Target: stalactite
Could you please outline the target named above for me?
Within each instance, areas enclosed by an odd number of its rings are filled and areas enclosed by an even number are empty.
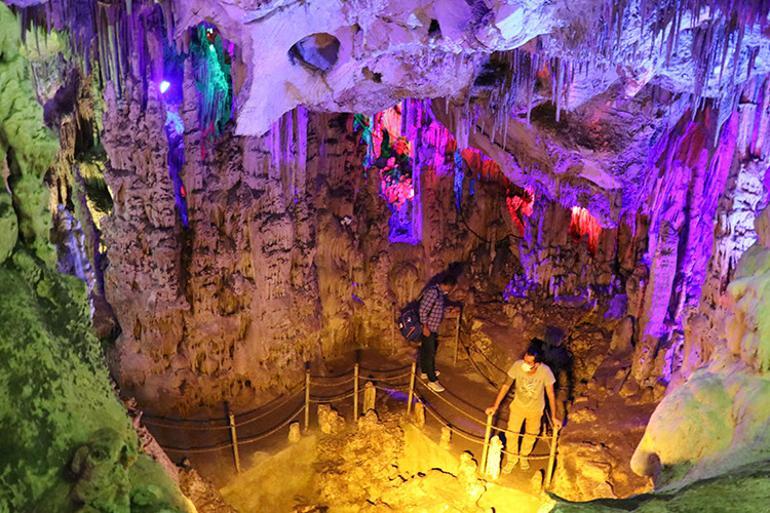
[[[304,196],[306,189],[307,163],[308,127],[308,110],[304,107],[300,106],[296,108],[297,114],[297,127],[295,131],[296,135],[295,156],[295,167],[297,174],[297,178],[298,182],[295,186],[295,195],[298,194]]]
[[[595,254],[598,248],[598,243],[602,228],[599,222],[586,208],[578,206],[573,206],[571,210],[571,219],[569,229],[569,233],[578,239],[580,239],[587,234],[587,242],[588,248],[591,254]]]
[[[181,175],[182,170],[185,162],[184,139],[184,127],[183,122],[179,114],[173,111],[168,110],[164,129],[168,144],[167,161],[169,177],[171,179],[177,211],[184,228],[189,228],[189,220],[187,206],[187,193]]]
[[[523,219],[524,216],[528,217],[532,215],[535,201],[535,195],[533,187],[528,187],[521,191],[512,192],[507,190],[506,203],[506,207],[512,222],[518,231],[518,236],[524,236],[525,230]]]
[[[453,156],[454,168],[454,172],[453,189],[455,197],[455,208],[459,213],[462,209],[462,202],[464,179],[464,163],[460,149],[456,149]]]
[[[706,90],[713,86],[721,88],[727,86],[728,91],[723,95],[729,95],[739,67],[741,53],[744,49],[743,41],[747,30],[758,28],[762,32],[768,25],[767,13],[770,9],[770,0],[715,0],[709,3],[710,18],[700,22],[701,11],[705,6],[701,0],[676,0],[672,5],[668,3],[657,5],[653,2],[642,0],[639,4],[639,16],[643,38],[651,38],[650,52],[654,49],[660,39],[659,53],[664,53],[666,63],[670,63],[671,55],[678,52],[679,37],[684,19],[688,18],[693,35],[690,53],[695,61],[694,88],[697,104]],[[620,29],[622,21],[633,14],[628,8],[634,4],[623,0],[606,0],[605,8],[610,20],[610,26],[616,31]],[[604,37],[599,36],[595,54],[607,55],[612,53],[619,44],[620,38],[616,37],[614,44],[609,45]],[[723,83],[731,42],[734,43],[731,69],[727,84]],[[715,62],[719,62],[719,72],[716,85],[708,83],[708,78]],[[749,73],[753,63],[754,50],[749,50]],[[595,28],[600,35],[604,33],[604,25]]]
[[[272,161],[272,165],[268,168],[270,169],[269,176],[272,178],[280,179],[281,175],[281,146],[283,122],[284,117],[282,116],[272,123],[272,127],[269,133],[269,142],[270,154]]]
[[[222,133],[233,114],[233,89],[231,71],[231,63],[232,57],[227,51],[225,42],[213,25],[202,23],[191,31],[190,56],[192,61],[195,84],[199,95],[198,120],[202,139],[214,139]],[[201,144],[201,155],[205,156],[206,143]]]

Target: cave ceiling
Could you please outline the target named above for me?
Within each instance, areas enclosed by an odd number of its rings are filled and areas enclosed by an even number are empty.
[[[717,131],[741,102],[757,103],[746,85],[770,71],[770,3],[765,0],[708,1],[528,0],[178,0],[162,3],[168,37],[184,50],[190,29],[202,22],[213,24],[238,50],[233,70],[236,97],[235,134],[261,137],[284,114],[301,105],[315,111],[375,113],[405,98],[433,98],[435,116],[452,130],[461,146],[475,146],[499,162],[508,177],[518,183],[537,182],[537,188],[566,205],[590,202],[604,225],[615,225],[624,210],[636,209],[647,193],[644,186],[653,143],[682,117],[706,105],[716,113],[713,123]],[[96,4],[93,0],[52,0],[45,2],[10,0],[18,8],[44,7],[63,26],[73,14]],[[80,39],[95,30],[72,18],[68,26]],[[137,10],[141,2],[99,2]]]

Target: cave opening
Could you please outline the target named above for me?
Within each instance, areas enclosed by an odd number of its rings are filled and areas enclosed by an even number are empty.
[[[667,2],[589,0],[577,8],[550,1],[345,2],[12,0],[0,4],[0,421],[10,434],[0,442],[0,512],[325,512],[440,511],[532,513],[690,511],[705,512],[764,511],[770,500],[770,343],[766,312],[770,274],[770,3],[766,0]]]

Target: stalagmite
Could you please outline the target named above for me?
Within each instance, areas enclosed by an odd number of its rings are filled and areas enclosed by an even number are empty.
[[[425,426],[425,405],[420,401],[416,401],[414,409],[413,418],[416,425],[421,429]]]
[[[492,480],[496,480],[500,475],[503,445],[499,436],[495,435],[490,439],[485,471],[485,476]]]
[[[325,434],[335,434],[340,432],[344,429],[345,423],[345,419],[335,410],[329,404],[319,404],[317,410],[318,423],[320,431]]]
[[[364,391],[363,410],[364,413],[375,409],[376,399],[376,389],[374,385],[371,381],[367,381],[364,387]]]
[[[530,480],[530,488],[533,493],[539,493],[543,490],[544,482],[544,474],[542,469],[538,469],[540,470],[535,471]]]
[[[449,449],[451,445],[452,437],[452,429],[447,426],[442,426],[441,430],[441,434],[439,444],[440,447],[444,449]]]
[[[288,441],[291,443],[296,443],[300,441],[301,437],[301,431],[299,422],[292,422],[289,426]]]

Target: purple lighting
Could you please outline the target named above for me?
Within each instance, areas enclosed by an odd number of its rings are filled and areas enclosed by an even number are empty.
[[[168,80],[163,80],[160,84],[159,89],[161,94],[163,94],[168,90],[170,86],[170,82],[166,81]]]

